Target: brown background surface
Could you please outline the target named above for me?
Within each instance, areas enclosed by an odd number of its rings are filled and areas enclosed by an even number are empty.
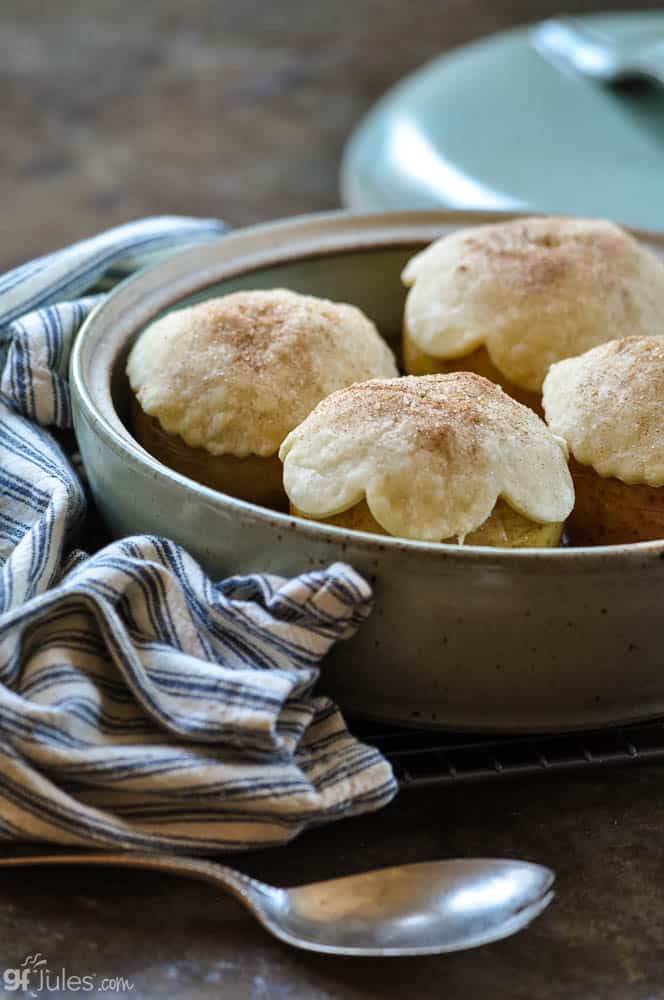
[[[555,3],[475,0],[334,0],[162,0],[79,0],[5,0],[0,9],[0,266],[8,266],[115,223],[152,213],[221,215],[235,225],[337,206],[337,164],[345,137],[369,105],[397,78],[446,48],[497,29],[557,13]],[[557,901],[530,929],[509,941],[465,954],[410,960],[347,960],[295,952],[269,939],[234,902],[201,885],[149,875],[72,872],[0,873],[0,971],[41,950],[53,970],[65,966],[69,975],[130,976],[135,998],[284,998],[434,997],[503,1000],[651,1000],[664,997],[664,768],[653,765],[535,780],[404,794],[383,813],[308,833],[289,848],[237,857],[237,864],[252,874],[284,884],[357,871],[367,867],[457,855],[519,856],[552,865],[559,873]],[[595,10],[591,4],[566,4],[567,10]]]

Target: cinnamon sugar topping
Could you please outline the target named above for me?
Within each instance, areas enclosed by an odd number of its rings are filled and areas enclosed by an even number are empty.
[[[321,402],[300,426],[288,435],[280,450],[286,491],[294,507],[313,517],[327,518],[346,510],[365,499],[375,519],[392,535],[435,541],[451,537],[462,538],[483,524],[501,496],[516,510],[539,524],[563,521],[573,506],[573,489],[567,465],[565,446],[530,409],[516,402],[493,383],[474,373],[458,373],[366,382],[338,391]]]
[[[391,377],[397,374],[393,355],[371,321],[356,307],[278,289],[238,292],[170,313],[145,329],[130,354],[127,370],[132,388],[144,412],[157,418],[166,432],[179,435],[189,446],[206,448],[211,454],[274,455],[285,435],[304,418],[322,397],[354,381],[377,377]]]

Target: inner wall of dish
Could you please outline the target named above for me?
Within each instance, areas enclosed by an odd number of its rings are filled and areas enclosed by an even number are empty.
[[[400,275],[406,261],[423,246],[417,245],[392,247],[305,258],[276,266],[244,273],[208,286],[179,301],[175,308],[182,308],[201,301],[240,290],[284,287],[302,293],[357,305],[373,322],[400,359],[401,324],[407,290],[402,285]],[[127,355],[140,329],[118,356],[113,372],[111,390],[114,405],[125,426],[131,432],[129,386],[125,371]]]

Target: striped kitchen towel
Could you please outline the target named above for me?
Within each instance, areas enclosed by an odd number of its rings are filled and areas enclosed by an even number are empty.
[[[351,637],[371,610],[371,588],[350,567],[340,564],[288,580],[270,575],[254,575],[213,582],[184,550],[164,538],[141,536],[118,541],[89,556],[75,546],[85,544],[86,504],[84,489],[63,445],[71,420],[66,366],[73,337],[100,296],[91,292],[112,272],[124,272],[168,249],[220,236],[225,227],[216,221],[160,217],[126,225],[13,270],[0,279],[0,839],[199,853],[285,843],[307,826],[381,807],[396,793],[393,773],[378,751],[355,740],[332,702],[313,693],[321,658],[335,641]]]

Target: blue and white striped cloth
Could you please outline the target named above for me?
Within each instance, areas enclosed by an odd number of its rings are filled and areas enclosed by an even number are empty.
[[[336,706],[313,693],[320,659],[335,641],[351,637],[371,610],[371,588],[351,569],[341,563],[291,580],[257,574],[213,583],[187,553],[167,539],[142,536],[115,542],[90,557],[76,547],[85,543],[86,494],[73,465],[55,438],[71,426],[67,365],[72,339],[100,295],[85,294],[115,267],[125,270],[172,247],[217,237],[225,227],[216,221],[160,217],[126,225],[13,270],[0,279],[0,839],[197,853],[280,844],[311,825],[381,807],[397,790],[390,767],[375,749],[359,742],[348,731]]]

